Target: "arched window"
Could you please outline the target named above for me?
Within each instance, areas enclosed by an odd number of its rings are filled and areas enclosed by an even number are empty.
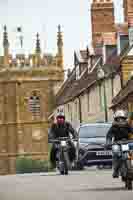
[[[33,116],[40,116],[41,109],[40,102],[40,97],[37,93],[35,90],[29,98],[29,109],[31,113],[32,111]]]

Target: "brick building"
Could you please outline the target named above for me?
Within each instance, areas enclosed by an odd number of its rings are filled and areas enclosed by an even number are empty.
[[[101,45],[102,41],[102,33],[104,33],[115,32],[115,28],[114,11],[114,5],[112,1],[113,0],[93,0],[91,7],[91,12],[92,30],[92,36],[93,46],[96,47],[97,45]]]
[[[123,0],[124,14],[124,19],[127,23],[132,17],[133,19],[133,1],[131,0]]]

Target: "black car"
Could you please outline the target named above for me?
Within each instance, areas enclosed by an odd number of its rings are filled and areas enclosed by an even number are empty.
[[[105,146],[106,140],[106,135],[108,131],[111,126],[111,123],[95,123],[91,124],[87,124],[81,125],[78,132],[79,134],[79,144],[78,149],[79,147],[78,156],[78,167],[82,168],[85,166],[93,166],[93,165],[97,166],[112,165],[112,152],[110,148],[110,150],[106,150]]]

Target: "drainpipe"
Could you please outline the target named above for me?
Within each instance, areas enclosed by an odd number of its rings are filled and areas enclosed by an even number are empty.
[[[81,124],[82,122],[82,114],[81,101],[80,97],[78,97],[79,103],[79,118]]]
[[[105,80],[103,80],[104,92],[104,106],[105,118],[105,122],[108,122],[108,114],[107,101],[106,91]]]

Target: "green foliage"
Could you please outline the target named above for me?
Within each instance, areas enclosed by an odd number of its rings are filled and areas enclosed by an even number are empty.
[[[51,146],[53,145],[49,144],[48,149],[48,160],[43,160],[45,161],[39,160],[33,160],[32,158],[24,157],[18,157],[16,161],[16,173],[27,173],[42,172],[49,172],[54,170],[51,165],[49,159],[50,161],[50,156]]]
[[[17,158],[16,163],[16,172],[19,173],[30,173],[45,172],[52,171],[52,169],[50,165],[49,166],[49,161],[34,160],[30,158],[22,157],[24,158]]]

